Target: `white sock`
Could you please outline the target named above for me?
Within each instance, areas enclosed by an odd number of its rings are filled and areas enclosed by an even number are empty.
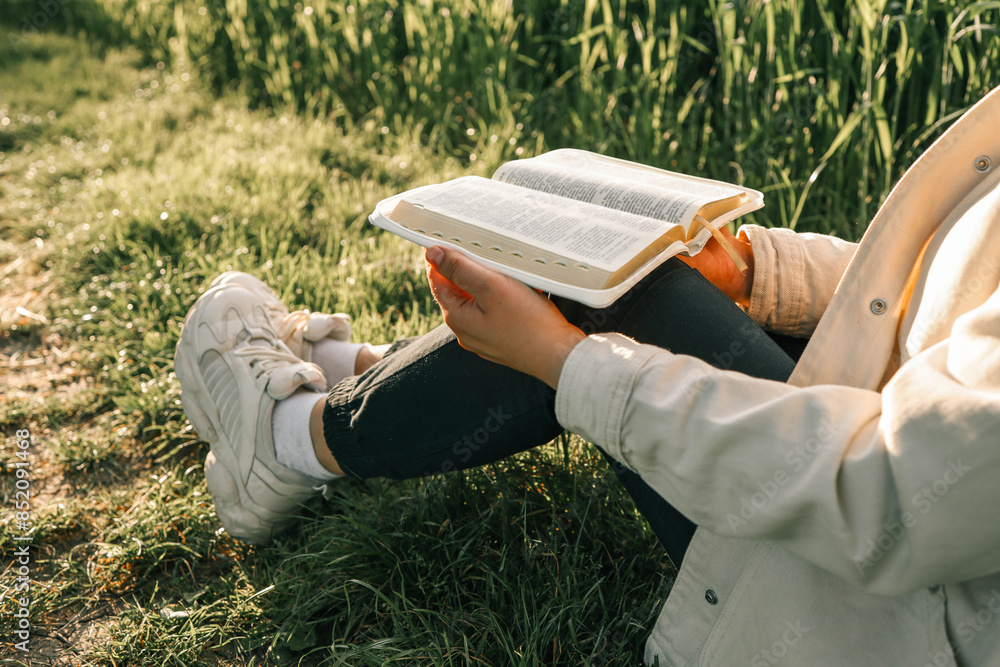
[[[272,412],[272,429],[277,461],[289,468],[318,479],[329,480],[336,479],[342,476],[331,472],[324,467],[317,458],[313,445],[310,427],[310,417],[317,402],[327,398],[324,393],[299,389],[288,398],[277,402]]]
[[[355,365],[358,353],[365,347],[366,343],[353,343],[326,338],[313,343],[311,361],[322,369],[327,379],[327,384],[331,387],[347,377],[355,375]]]

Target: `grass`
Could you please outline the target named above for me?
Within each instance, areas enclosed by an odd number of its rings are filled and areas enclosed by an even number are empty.
[[[937,0],[786,0],[689,3],[682,0],[520,0],[503,4],[489,0],[376,0],[276,2],[269,0],[75,0],[47,17],[48,0],[3,0],[15,11],[42,17],[49,27],[83,28],[98,43],[137,43],[149,59],[186,63],[200,69],[216,91],[239,89],[256,105],[297,109],[349,129],[368,121],[392,134],[413,134],[436,152],[476,161],[499,139],[504,156],[563,146],[586,147],[651,164],[747,183],[768,193],[769,208],[762,221],[856,238],[891,184],[957,114],[1000,80],[1000,11],[995,2],[941,2]]]
[[[291,112],[252,110],[238,96],[215,98],[188,71],[144,65],[136,52],[111,50],[98,59],[80,39],[48,34],[26,38],[15,51],[0,33],[0,142],[0,214],[6,282],[1,371],[12,388],[0,403],[4,495],[11,503],[16,462],[12,434],[27,427],[35,436],[31,462],[33,663],[11,649],[13,571],[2,574],[4,656],[15,664],[40,664],[46,654],[84,665],[415,664],[634,664],[670,580],[671,568],[596,451],[573,437],[484,469],[406,483],[344,482],[334,500],[313,502],[297,528],[265,550],[244,545],[221,533],[199,469],[207,448],[195,438],[181,410],[171,361],[181,319],[207,282],[224,268],[244,268],[268,280],[291,305],[350,312],[359,338],[379,341],[426,332],[439,322],[415,248],[366,224],[372,203],[400,189],[469,172],[470,165],[425,150],[418,134],[383,134],[377,124],[358,124],[351,133]],[[0,531],[6,544],[21,532],[7,506]],[[470,171],[484,172],[497,164],[501,151],[485,151]],[[24,304],[37,320],[6,310],[6,304]]]

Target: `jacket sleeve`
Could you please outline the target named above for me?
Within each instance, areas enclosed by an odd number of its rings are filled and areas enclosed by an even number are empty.
[[[618,334],[590,336],[573,349],[562,371],[555,402],[560,424],[588,439],[644,478],[656,491],[699,526],[721,535],[772,541],[857,586],[876,593],[897,594],[931,585],[971,579],[1000,571],[1000,532],[996,524],[1000,487],[1000,293],[959,319],[949,338],[907,361],[881,393],[842,386],[796,387],[714,368],[699,360],[635,342]]]
[[[799,233],[785,228],[766,228],[755,225],[743,225],[738,232],[741,237],[749,241],[754,253],[755,269],[748,315],[766,330],[798,337],[809,337],[830,301],[858,245],[831,236],[811,233]]]

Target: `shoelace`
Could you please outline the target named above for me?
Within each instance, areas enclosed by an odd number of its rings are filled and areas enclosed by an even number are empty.
[[[255,374],[255,378],[280,366],[291,364],[301,364],[302,360],[293,354],[285,344],[279,341],[276,346],[249,344],[245,347],[234,351],[235,356],[249,357],[249,365]]]
[[[314,491],[321,493],[323,497],[327,500],[331,500],[333,496],[333,491],[329,484],[325,483],[317,486],[311,487]]]
[[[275,330],[278,337],[287,343],[290,337],[297,331],[301,331],[304,336],[311,314],[309,310],[297,310],[285,314],[281,319],[274,323]]]

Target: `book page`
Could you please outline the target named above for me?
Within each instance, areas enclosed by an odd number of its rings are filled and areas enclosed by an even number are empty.
[[[474,238],[476,228],[513,239],[598,268],[614,271],[627,263],[671,229],[672,225],[647,217],[478,177],[464,177],[408,196],[402,201],[463,222]]]
[[[700,179],[668,174],[640,165],[633,166],[606,160],[585,151],[562,150],[548,153],[538,157],[506,163],[499,168],[494,175],[495,180],[591,203],[600,206],[666,221],[672,224],[689,225],[698,211],[709,202],[745,194],[742,189]]]

